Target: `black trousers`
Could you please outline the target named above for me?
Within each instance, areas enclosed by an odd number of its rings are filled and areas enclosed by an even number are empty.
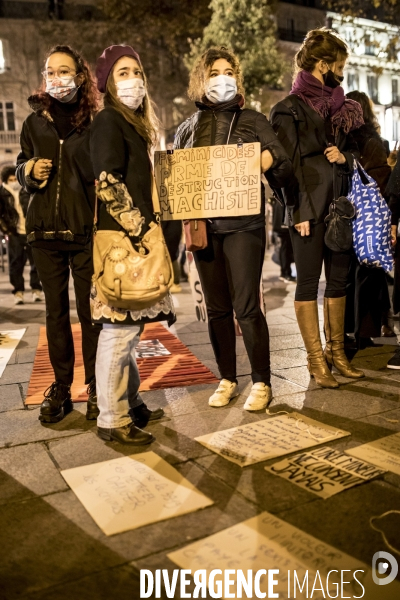
[[[279,256],[281,271],[281,276],[286,277],[292,275],[291,267],[291,263],[294,261],[292,244],[289,231],[284,232],[286,233],[278,233],[281,243],[279,251]]]
[[[34,290],[42,290],[42,288],[38,273],[33,258],[32,249],[27,243],[27,236],[23,234],[11,234],[8,239],[9,276],[11,285],[13,286],[13,294],[25,291],[25,285],[23,273],[26,262],[29,261],[30,267],[30,287]]]
[[[73,380],[74,364],[75,355],[70,320],[70,305],[68,289],[69,279],[71,272],[74,282],[77,311],[82,330],[82,349],[85,373],[85,383],[89,383],[95,375],[95,363],[98,338],[102,325],[92,325],[89,301],[91,282],[93,272],[92,251],[91,243],[82,247],[82,251],[52,250],[49,242],[49,249],[33,247],[33,256],[42,282],[46,303],[46,325],[50,359],[55,375],[56,380],[65,384],[71,384]]]
[[[317,299],[319,282],[324,262],[325,268],[326,281],[325,298],[337,298],[346,296],[346,289],[348,274],[352,257],[352,249],[345,253],[333,252],[325,245],[324,240],[326,226],[323,222],[315,225],[311,224],[310,236],[301,237],[294,227],[290,227],[290,231],[297,273],[297,285],[295,295],[295,301],[312,301]]]
[[[260,382],[270,385],[270,358],[268,325],[260,307],[260,296],[259,289],[266,244],[265,228],[260,228],[252,231],[223,234],[210,234],[207,248],[194,253],[196,264],[203,289],[207,308],[210,339],[221,377],[230,381],[236,381],[236,340],[233,315],[234,310],[240,326],[251,366],[253,383]]]

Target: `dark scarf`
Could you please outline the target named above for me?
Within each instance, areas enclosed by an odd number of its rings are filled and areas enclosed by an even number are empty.
[[[220,103],[214,103],[209,100],[205,95],[200,102],[195,102],[196,106],[201,110],[224,111],[228,111],[233,112],[241,110],[243,106],[245,101],[243,95],[238,94],[231,100],[226,102]]]
[[[302,70],[298,74],[292,88],[291,93],[297,96],[304,102],[318,113],[324,119],[330,117],[335,133],[338,129],[342,129],[346,134],[355,129],[361,127],[364,123],[362,109],[359,103],[346,98],[344,92],[343,88],[339,85],[334,89],[323,84],[309,72]]]

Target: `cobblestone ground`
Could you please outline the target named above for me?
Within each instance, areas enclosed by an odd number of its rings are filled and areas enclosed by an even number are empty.
[[[79,404],[60,424],[42,426],[38,420],[38,408],[25,408],[24,400],[32,368],[40,327],[45,322],[45,306],[27,302],[24,306],[14,308],[6,273],[0,272],[0,311],[1,331],[26,327],[26,332],[0,379],[0,512],[1,561],[0,566],[1,598],[9,600],[26,598],[40,600],[139,598],[138,573],[139,568],[175,568],[167,553],[267,510],[304,531],[369,564],[374,552],[386,549],[379,534],[370,527],[369,518],[400,507],[400,477],[389,473],[374,481],[351,489],[326,500],[266,472],[262,463],[243,469],[213,453],[193,440],[196,436],[267,418],[265,412],[249,413],[241,410],[251,386],[249,365],[241,338],[237,342],[240,394],[228,407],[216,410],[208,406],[208,398],[214,386],[204,385],[147,392],[143,397],[150,407],[163,406],[166,415],[163,421],[148,427],[158,440],[151,447],[215,503],[202,511],[109,537],[104,536],[61,477],[60,470],[135,453],[134,449],[114,443],[104,443],[96,435],[94,422],[85,421],[85,404]],[[271,409],[294,409],[309,417],[351,432],[351,436],[331,442],[331,446],[343,450],[400,431],[400,372],[387,370],[385,366],[396,341],[377,340],[381,345],[358,352],[353,362],[365,370],[367,378],[356,382],[339,377],[340,390],[322,390],[309,380],[306,364],[306,355],[293,310],[294,285],[280,283],[277,269],[267,254],[264,272],[264,286],[271,340],[274,398]],[[217,373],[205,324],[197,323],[188,284],[183,284],[183,292],[175,296],[178,318],[174,332],[211,370]],[[72,305],[73,322],[78,321]]]

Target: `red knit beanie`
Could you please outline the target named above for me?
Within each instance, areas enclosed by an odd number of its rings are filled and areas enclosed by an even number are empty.
[[[140,63],[140,58],[138,54],[131,46],[125,45],[114,45],[105,49],[101,56],[97,59],[96,68],[97,85],[98,89],[101,93],[105,93],[107,80],[110,73],[115,63],[123,56],[131,56]]]

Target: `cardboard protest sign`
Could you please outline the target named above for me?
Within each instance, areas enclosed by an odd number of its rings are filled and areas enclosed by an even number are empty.
[[[385,473],[386,472],[362,460],[351,457],[340,451],[329,447],[323,446],[307,452],[300,453],[265,467],[267,471],[291,482],[306,490],[311,492],[325,499],[352,487]]]
[[[23,329],[11,330],[4,331],[0,332],[0,377],[1,377],[8,362],[23,336],[26,330],[24,327]]]
[[[237,145],[223,145],[168,151],[155,151],[154,168],[157,189],[161,206],[162,220],[175,220],[241,216],[261,213],[261,173],[260,142]]]
[[[201,493],[169,464],[152,451],[61,471],[63,477],[99,527],[107,535],[111,535],[184,514],[212,505],[214,503]]]
[[[400,432],[359,446],[348,450],[346,450],[346,454],[362,459],[379,467],[386,470],[400,475]]]
[[[267,460],[324,443],[328,441],[350,435],[350,433],[327,425],[294,412],[289,414],[275,416],[271,418],[226,430],[220,431],[195,438],[199,442],[214,452],[242,467]]]
[[[204,294],[200,280],[199,274],[193,257],[192,253],[188,252],[188,262],[189,266],[188,275],[190,285],[195,308],[196,317],[198,321],[203,322],[207,322],[208,318]]]
[[[220,582],[222,590],[227,571],[232,582],[229,590],[230,596],[223,595],[224,598],[260,598],[261,594],[248,593],[243,586],[243,578],[254,578],[255,574],[262,570],[275,570],[274,579],[278,582],[273,587],[273,593],[279,594],[279,598],[289,598],[321,600],[328,598],[361,597],[365,600],[389,600],[399,596],[400,585],[398,580],[379,588],[377,596],[377,586],[373,583],[371,569],[368,565],[267,512],[263,512],[259,515],[168,554],[168,558],[181,568],[192,572],[205,570],[208,582],[210,573],[216,568],[223,572],[214,578]],[[259,590],[269,598],[275,597],[268,591],[268,576],[264,571],[265,575],[261,576]],[[236,593],[239,585],[242,595]],[[241,581],[238,581],[240,571]]]
[[[157,338],[153,340],[144,340],[140,341],[136,347],[136,358],[150,358],[155,357],[166,356],[172,354],[167,349]]]

